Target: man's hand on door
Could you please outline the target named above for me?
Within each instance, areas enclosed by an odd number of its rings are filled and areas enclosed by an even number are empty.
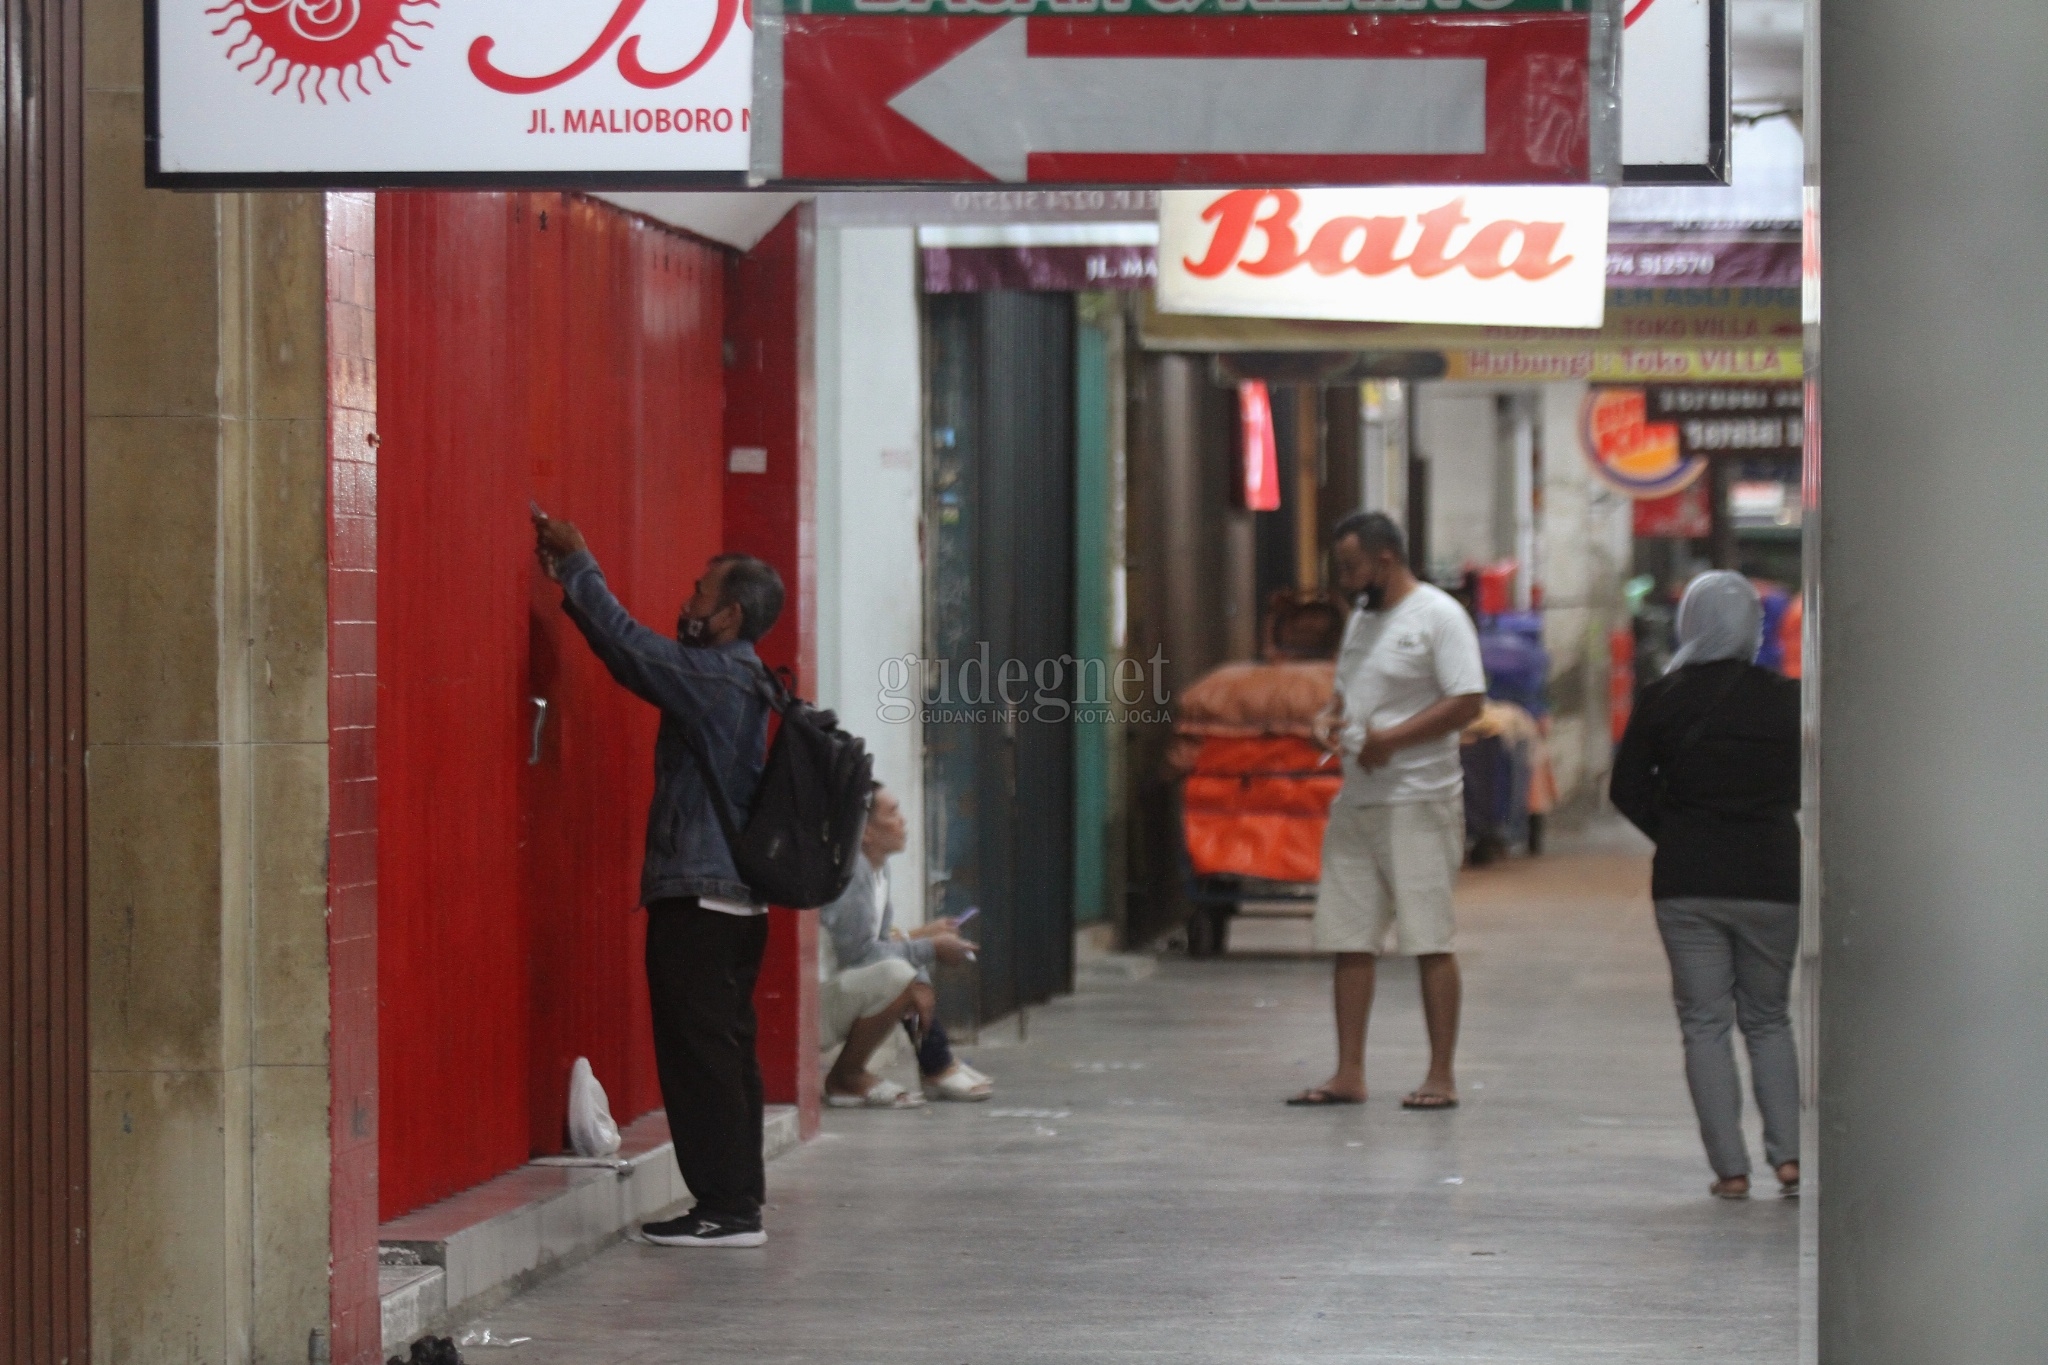
[[[537,513],[533,517],[536,534],[536,553],[542,570],[552,579],[557,579],[559,563],[568,556],[587,550],[587,544],[582,534],[572,522],[559,519],[552,519]]]

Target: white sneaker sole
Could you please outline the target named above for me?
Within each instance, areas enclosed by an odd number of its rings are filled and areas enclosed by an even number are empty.
[[[768,1238],[765,1229],[713,1238],[704,1238],[689,1236],[660,1236],[643,1233],[645,1240],[651,1244],[670,1247],[713,1248],[751,1248],[763,1246]]]

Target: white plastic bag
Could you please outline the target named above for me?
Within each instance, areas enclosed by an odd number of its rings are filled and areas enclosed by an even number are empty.
[[[610,1157],[622,1146],[619,1129],[610,1112],[606,1092],[596,1078],[587,1058],[578,1057],[573,1065],[569,1085],[567,1126],[572,1149],[581,1157]]]

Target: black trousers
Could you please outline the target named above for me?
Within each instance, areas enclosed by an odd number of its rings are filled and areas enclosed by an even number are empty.
[[[954,1061],[949,1040],[941,1023],[934,1018],[929,1031],[919,1043],[908,1021],[904,1027],[918,1047],[918,1064],[921,1076],[931,1077],[941,1075],[952,1068]]]
[[[768,936],[767,915],[739,916],[702,908],[693,898],[656,901],[649,906],[646,959],[657,1067],[679,1169],[701,1212],[756,1217],[765,1198],[763,1155],[763,1086],[755,1047],[757,1027],[752,997]]]

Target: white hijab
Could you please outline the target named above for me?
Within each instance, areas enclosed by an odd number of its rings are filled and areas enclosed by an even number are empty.
[[[1689,584],[1677,612],[1676,629],[1679,646],[1666,672],[1692,665],[1732,659],[1753,663],[1762,645],[1763,613],[1759,594],[1747,578],[1733,571],[1720,570],[1703,573]]]

